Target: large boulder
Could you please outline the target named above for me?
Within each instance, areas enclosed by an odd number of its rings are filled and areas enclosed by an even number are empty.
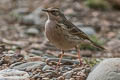
[[[109,58],[111,59],[106,59],[99,64],[89,75],[87,79],[88,80],[120,80],[120,58]]]

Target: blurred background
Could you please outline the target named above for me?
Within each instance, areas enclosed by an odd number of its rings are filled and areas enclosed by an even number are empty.
[[[44,35],[44,28],[45,22],[47,19],[47,17],[45,13],[41,11],[41,9],[51,7],[56,7],[60,8],[62,12],[66,15],[66,17],[91,37],[92,40],[108,49],[108,50],[109,51],[105,52],[100,51],[93,47],[86,44],[81,45],[81,53],[83,56],[96,57],[119,57],[120,55],[120,6],[120,1],[118,0],[77,0],[79,1],[73,0],[59,0],[61,1],[55,0],[0,0],[0,40],[1,44],[6,44],[10,49],[14,47],[19,47],[23,49],[21,50],[29,50],[29,52],[36,50],[40,51],[45,52],[45,55],[50,55],[55,56],[54,53],[58,53],[59,50],[58,50],[47,41]],[[52,54],[47,54],[47,53],[51,53]]]
[[[47,19],[47,15],[43,12],[40,10],[44,8],[55,7],[56,7],[60,8],[63,13],[64,13],[68,20],[72,21],[72,22],[87,34],[88,34],[90,38],[98,44],[105,47],[108,51],[101,51],[94,47],[87,44],[83,44],[80,46],[81,52],[81,56],[86,58],[87,56],[87,59],[94,59],[92,63],[96,64],[97,60],[103,58],[120,57],[120,0],[0,0],[0,58],[0,70],[4,69],[10,65],[15,63],[18,61],[22,62],[33,61],[42,61],[42,59],[51,58],[58,58],[60,55],[60,50],[55,47],[50,43],[49,42],[44,35],[44,28],[45,22]],[[64,58],[69,59],[77,59],[77,55],[75,50],[74,49],[72,50],[66,51]],[[24,58],[20,59],[11,57],[12,56],[7,54],[21,54]],[[44,59],[43,62],[45,62]]]

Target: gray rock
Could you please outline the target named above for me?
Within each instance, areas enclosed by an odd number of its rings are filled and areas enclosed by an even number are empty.
[[[44,76],[42,77],[49,77],[47,78],[56,77],[58,76],[58,72],[57,72],[54,70],[52,70],[52,71],[44,73]],[[49,78],[48,80],[50,80]],[[44,79],[43,78],[43,80],[44,80]]]
[[[61,62],[61,63],[65,64],[66,63],[75,64],[79,64],[79,61],[75,60],[66,59],[62,59]],[[59,58],[49,58],[46,60],[48,64],[50,62],[52,61],[54,61],[58,62],[59,60]]]
[[[28,73],[24,71],[21,71],[13,69],[3,69],[5,70],[1,70],[0,73],[0,80],[30,80],[29,77],[30,77]]]
[[[106,59],[99,64],[89,75],[87,79],[88,80],[120,80],[120,58],[109,58],[111,59]]]
[[[26,33],[31,35],[35,35],[39,34],[39,30],[36,28],[29,28],[26,32]]]
[[[73,65],[66,65],[60,68],[62,72],[63,71],[69,71],[73,69]]]
[[[18,62],[11,64],[9,68],[13,68],[13,67],[24,63],[22,62]]]
[[[37,78],[41,78],[40,73],[36,73],[38,74],[32,75],[32,78],[37,79]]]
[[[70,78],[70,80],[76,80],[74,78]]]
[[[70,80],[70,78],[71,78],[73,73],[75,72],[79,72],[77,71],[82,72],[82,70],[85,70],[82,68],[75,68],[71,70],[66,72],[66,73],[63,74],[63,75],[65,79],[69,79]]]
[[[24,16],[22,20],[21,19],[21,23],[29,25],[43,25],[44,19],[42,18],[40,18],[41,12],[41,8],[38,8],[31,13],[31,14]]]
[[[18,65],[11,67],[12,69],[23,70],[30,70],[38,68],[42,69],[46,64],[45,62],[37,61],[33,62],[29,62]]]
[[[13,54],[9,53],[10,54],[4,54],[4,58],[3,56],[4,60],[5,61],[11,64],[19,61],[19,59],[24,57],[24,56],[20,54],[16,56],[17,55]],[[17,53],[16,52],[16,54],[17,54]]]
[[[41,56],[45,53],[41,52],[43,51],[37,50],[31,49],[33,50],[30,50],[31,53],[37,55],[37,56]]]
[[[48,65],[45,65],[42,70],[43,71],[51,70],[53,68]]]
[[[31,14],[23,17],[21,17],[23,18],[19,20],[21,24],[30,25],[34,25],[35,23],[33,19],[34,19],[34,15]]]
[[[63,75],[65,78],[66,79],[70,79],[72,77],[73,71],[72,69],[71,71],[69,71],[63,74]]]
[[[14,54],[15,52],[16,51],[10,50],[9,49],[8,54]]]

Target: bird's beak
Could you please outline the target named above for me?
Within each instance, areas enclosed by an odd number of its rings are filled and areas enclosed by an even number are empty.
[[[46,12],[50,12],[49,11],[48,9],[42,9],[42,11]]]

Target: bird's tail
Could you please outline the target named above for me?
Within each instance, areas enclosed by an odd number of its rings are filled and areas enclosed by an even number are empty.
[[[107,50],[105,48],[97,44],[91,40],[90,40],[93,45],[98,48],[102,50]]]

